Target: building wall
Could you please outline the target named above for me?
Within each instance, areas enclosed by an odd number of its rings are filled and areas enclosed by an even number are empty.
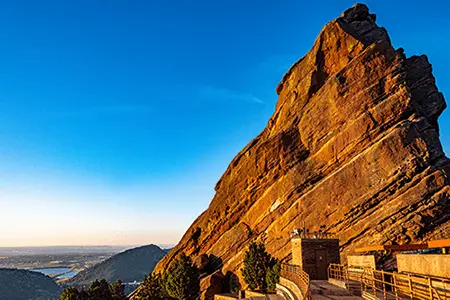
[[[217,294],[215,295],[214,296],[214,300],[232,300],[239,299],[238,296],[229,294]]]
[[[302,239],[298,238],[293,238],[291,242],[292,244],[292,258],[291,263],[298,266],[303,267],[302,244]]]
[[[397,257],[398,272],[406,272],[429,275],[445,277],[450,278],[450,255],[440,254],[398,254]]]
[[[347,256],[347,261],[348,261],[347,265],[350,267],[363,268],[371,268],[376,269],[375,259],[375,255],[356,255],[354,256]]]
[[[292,263],[299,266],[313,279],[327,279],[325,278],[318,278],[323,271],[321,273],[318,269],[318,266],[316,266],[316,256],[317,250],[326,250],[326,267],[331,263],[340,263],[339,240],[335,239],[311,239],[293,238],[291,242],[292,242]]]

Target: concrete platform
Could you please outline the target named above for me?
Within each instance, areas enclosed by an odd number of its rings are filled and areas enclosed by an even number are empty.
[[[355,295],[350,291],[346,289],[333,285],[329,283],[325,280],[312,280],[310,283],[310,289],[312,296],[312,300],[345,300],[343,299],[352,300],[358,300],[363,299],[359,296]]]

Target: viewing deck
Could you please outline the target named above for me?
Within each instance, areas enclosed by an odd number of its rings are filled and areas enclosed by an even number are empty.
[[[341,300],[347,299],[351,300],[362,299],[358,294],[360,295],[360,288],[356,290],[355,294],[351,289],[347,289],[336,285],[331,284],[326,280],[311,280],[307,274],[297,266],[293,265],[282,265],[280,282],[277,286],[277,293],[287,300],[301,300],[306,299],[311,300],[321,300],[332,299],[336,300],[343,299]]]

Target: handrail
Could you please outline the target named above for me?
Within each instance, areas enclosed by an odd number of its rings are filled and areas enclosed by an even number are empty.
[[[310,278],[308,274],[302,270],[299,266],[287,264],[282,264],[281,267],[281,277],[282,277],[292,282],[298,286],[303,295],[303,298],[306,299],[310,300],[311,298],[310,285]]]
[[[343,281],[347,287],[349,282],[349,278],[348,269],[344,265],[331,263],[328,267],[327,272],[328,270],[328,279],[334,279],[336,280]]]
[[[436,299],[438,300],[449,299],[448,294],[450,290],[434,287],[432,278],[424,276],[420,277],[408,274],[401,274],[394,272],[388,272],[381,270],[376,270],[367,268],[362,275],[361,280],[361,288],[362,292],[372,294],[376,296],[381,294],[384,300],[388,297],[395,297],[395,299],[400,299],[408,296],[411,299],[421,299],[425,300]]]
[[[368,293],[383,299],[393,298],[398,299],[404,298],[405,296],[411,299],[429,300],[431,299],[444,300],[450,300],[450,279],[444,278],[438,278],[431,276],[411,274],[405,274],[367,268],[362,269],[350,268],[346,266],[338,264],[330,264],[328,268],[328,278],[343,281],[347,287],[350,280],[360,281],[362,293]]]

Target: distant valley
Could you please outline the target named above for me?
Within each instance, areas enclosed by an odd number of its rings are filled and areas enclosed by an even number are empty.
[[[92,266],[110,257],[132,247],[129,246],[59,246],[55,247],[0,247],[0,268],[35,269],[58,268],[69,268],[77,271],[77,272]]]
[[[131,283],[127,288],[127,292],[133,289],[138,285],[132,283],[142,281],[148,275],[167,252],[156,245],[148,245],[125,250],[130,247],[105,246],[95,247],[43,247],[21,248],[0,248],[0,290],[0,300],[39,299],[57,299],[63,287],[71,285],[84,286],[97,279],[105,278],[108,282],[113,282],[119,279],[126,283]]]

